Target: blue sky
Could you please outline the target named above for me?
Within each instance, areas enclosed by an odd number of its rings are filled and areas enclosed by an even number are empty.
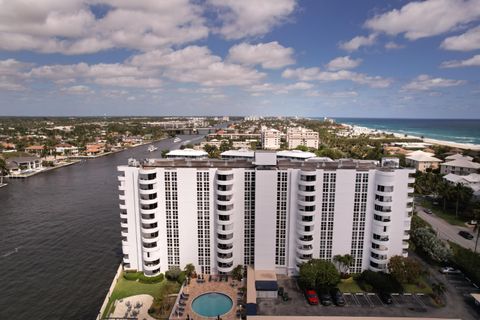
[[[454,118],[480,118],[480,0],[362,1],[271,0],[259,2],[254,0],[138,1],[116,0],[52,0],[46,1],[8,0],[0,3],[0,115],[253,115],[281,115],[351,117]]]

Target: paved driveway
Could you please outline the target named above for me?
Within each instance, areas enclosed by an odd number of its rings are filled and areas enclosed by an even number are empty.
[[[424,212],[424,208],[417,204],[415,207],[419,217],[429,223],[434,229],[437,233],[437,236],[442,239],[451,241],[465,248],[469,249],[474,250],[475,244],[475,239],[468,240],[458,235],[459,230],[464,230],[473,233],[471,228],[464,227],[452,225],[442,219],[438,217],[434,214],[428,214]],[[480,251],[480,248],[477,248],[477,251]]]

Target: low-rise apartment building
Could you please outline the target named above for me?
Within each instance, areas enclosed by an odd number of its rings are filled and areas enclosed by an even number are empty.
[[[298,127],[296,128],[288,128],[287,130],[286,139],[289,149],[294,149],[300,146],[305,146],[305,147],[318,149],[319,141],[319,133],[309,129]]]

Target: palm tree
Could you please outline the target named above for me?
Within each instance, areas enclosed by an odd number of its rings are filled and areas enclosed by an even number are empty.
[[[480,235],[480,225],[479,227],[480,219],[480,209],[474,209],[474,214],[476,223],[474,227],[474,232],[476,232],[476,239],[475,244],[474,251],[476,254],[478,242]]]
[[[441,296],[442,295],[446,292],[447,288],[446,287],[442,282],[440,282],[432,284],[432,290],[437,296]]]
[[[458,219],[458,213],[459,203],[461,202],[465,203],[470,201],[472,195],[472,191],[470,188],[466,187],[460,183],[458,183],[453,187],[453,192],[456,198],[456,201],[455,214]]]
[[[2,158],[0,158],[0,185],[3,184],[3,179],[5,175],[8,175],[9,171],[7,168],[6,163],[6,161]]]

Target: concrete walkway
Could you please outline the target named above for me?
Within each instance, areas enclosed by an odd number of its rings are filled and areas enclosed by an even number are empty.
[[[437,233],[437,236],[442,239],[451,241],[465,248],[469,249],[474,250],[476,238],[469,240],[464,238],[458,234],[459,231],[464,230],[469,232],[473,235],[473,229],[471,228],[458,226],[449,224],[449,223],[433,214],[428,214],[424,212],[424,208],[417,204],[415,207],[419,217],[429,223]],[[480,251],[480,248],[477,248],[477,251]]]

